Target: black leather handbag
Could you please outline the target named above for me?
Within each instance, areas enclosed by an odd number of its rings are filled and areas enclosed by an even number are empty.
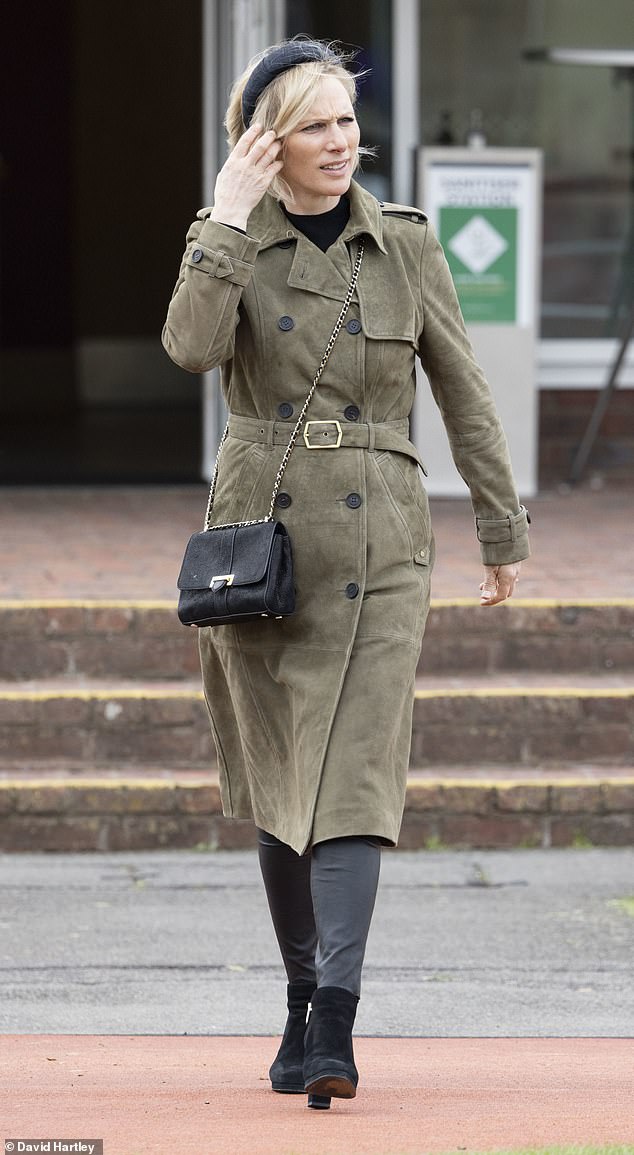
[[[178,582],[180,590],[178,616],[183,624],[202,626],[232,623],[262,617],[284,617],[294,612],[295,600],[290,537],[282,523],[272,520],[221,528],[221,532],[204,531],[193,535],[188,544]]]
[[[206,627],[270,618],[280,619],[293,613],[295,609],[291,540],[284,525],[273,517],[275,502],[286,468],[310,403],[342,325],[355,289],[363,257],[364,245],[361,238],[352,276],[343,305],[309,392],[292,432],[275,481],[267,515],[260,519],[213,526],[211,520],[221,453],[229,431],[228,422],[221,439],[213,473],[203,531],[192,535],[187,545],[177,583],[179,591],[178,616],[183,625]]]

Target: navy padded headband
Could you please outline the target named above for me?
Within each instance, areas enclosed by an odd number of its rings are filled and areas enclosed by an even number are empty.
[[[282,45],[269,51],[256,66],[251,73],[243,91],[241,104],[243,121],[246,129],[250,126],[258,100],[262,92],[277,76],[301,63],[317,61],[339,62],[339,57],[324,45],[316,41],[300,41]]]

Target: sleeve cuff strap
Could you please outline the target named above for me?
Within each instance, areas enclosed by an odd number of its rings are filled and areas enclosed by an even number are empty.
[[[214,250],[204,247],[198,242],[194,242],[189,250],[186,259],[186,264],[192,268],[211,277],[224,279],[243,287],[249,284],[253,273],[253,265],[221,251]]]
[[[481,543],[494,544],[506,542],[515,542],[527,535],[530,518],[525,507],[521,505],[518,514],[507,514],[504,518],[496,519],[485,519],[476,517],[476,530],[478,539]]]

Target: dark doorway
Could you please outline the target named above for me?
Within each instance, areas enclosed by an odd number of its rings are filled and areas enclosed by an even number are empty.
[[[0,47],[0,477],[1,483],[191,481],[200,475],[201,381],[173,367],[160,345],[160,334],[188,223],[201,203],[201,133],[202,16],[200,0],[181,5],[165,0],[130,5],[122,0],[92,0],[53,5],[44,0],[8,4]]]

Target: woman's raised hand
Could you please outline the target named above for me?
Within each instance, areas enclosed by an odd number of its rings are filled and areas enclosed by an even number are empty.
[[[510,564],[484,567],[485,574],[484,579],[480,586],[480,605],[484,606],[497,604],[512,596],[515,587],[519,580],[520,568],[521,563],[517,562]]]
[[[282,170],[283,162],[279,157],[283,145],[271,129],[263,133],[261,125],[256,122],[247,129],[230,154],[217,176],[214,194],[214,206],[209,219],[246,230],[248,216],[260,201],[274,178]]]

